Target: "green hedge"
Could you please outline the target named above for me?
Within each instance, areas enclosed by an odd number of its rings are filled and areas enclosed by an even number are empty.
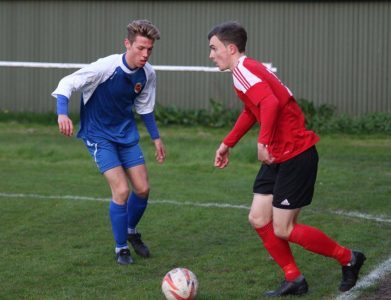
[[[370,133],[391,133],[391,113],[373,113],[358,117],[353,117],[345,115],[335,115],[336,108],[326,103],[316,107],[313,102],[303,99],[299,99],[298,103],[306,117],[306,127],[320,133],[347,133],[351,134]],[[164,107],[158,106],[156,109],[156,119],[161,124],[168,125],[172,124],[189,126],[194,125],[199,125],[209,127],[231,127],[236,120],[240,112],[225,107],[220,103],[211,99],[210,102],[210,110],[183,110],[173,107]]]
[[[299,99],[298,102],[306,118],[306,127],[320,133],[347,133],[351,134],[370,133],[386,133],[391,134],[391,113],[373,113],[358,117],[352,117],[344,114],[340,115],[335,114],[336,108],[327,104],[323,104],[317,107],[310,101],[303,99]]]
[[[336,115],[336,108],[326,103],[316,107],[314,103],[304,99],[299,99],[298,103],[302,109],[306,117],[306,127],[320,133],[344,133],[355,134],[382,133],[391,134],[391,113],[373,113],[358,117],[353,117],[345,115]],[[220,102],[210,99],[210,109],[188,110],[183,110],[173,106],[164,107],[158,105],[155,110],[155,114],[158,124],[164,125],[203,126],[211,128],[232,127],[240,112],[226,107]],[[4,111],[0,111],[0,122],[38,123],[45,124],[55,124],[57,121],[57,116],[53,113],[40,114],[28,113],[15,113]],[[79,122],[79,115],[71,115],[75,124]]]

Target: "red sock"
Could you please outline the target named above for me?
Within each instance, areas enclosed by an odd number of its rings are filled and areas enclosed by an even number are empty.
[[[295,224],[295,225],[290,235],[288,240],[299,245],[312,252],[326,256],[335,258],[342,265],[346,265],[350,262],[351,258],[351,250],[341,246],[335,241],[333,240],[320,230],[316,228],[302,224]]]
[[[283,270],[287,281],[293,281],[301,274],[295,262],[288,242],[275,236],[272,223],[271,221],[270,223],[260,228],[254,228],[262,240],[264,245],[264,246],[272,257]]]

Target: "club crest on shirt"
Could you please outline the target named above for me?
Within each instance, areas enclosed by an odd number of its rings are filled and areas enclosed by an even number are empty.
[[[134,92],[138,94],[142,89],[142,84],[140,83],[136,83],[134,86]]]

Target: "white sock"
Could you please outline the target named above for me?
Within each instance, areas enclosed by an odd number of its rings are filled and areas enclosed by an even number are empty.
[[[128,228],[128,234],[133,234],[137,233],[137,232],[136,228]]]
[[[124,249],[128,249],[128,246],[123,246],[125,247],[117,247],[115,248],[115,252],[117,255],[120,251],[120,250]]]

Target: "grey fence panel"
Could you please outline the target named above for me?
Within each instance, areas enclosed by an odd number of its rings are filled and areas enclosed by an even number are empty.
[[[297,98],[305,98],[319,105],[325,103],[334,105],[340,113],[358,115],[373,112],[391,112],[390,88],[391,68],[391,4],[387,2],[367,2],[253,1],[166,1],[0,1],[0,61],[23,61],[77,63],[88,63],[107,55],[124,52],[123,41],[126,34],[126,25],[133,19],[148,18],[161,29],[161,40],[156,41],[151,63],[157,65],[212,66],[208,58],[209,54],[207,34],[212,26],[225,20],[239,20],[247,29],[249,38],[247,48],[248,55],[264,62],[270,62],[278,69],[277,74],[294,93]],[[158,71],[158,103],[189,109],[208,108],[211,98],[234,108],[241,107],[231,88],[232,83],[228,73],[178,72]],[[54,102],[50,95],[61,78],[74,70],[12,68],[0,66],[0,110],[45,112],[54,110]],[[79,94],[72,97],[71,110],[78,111]]]

